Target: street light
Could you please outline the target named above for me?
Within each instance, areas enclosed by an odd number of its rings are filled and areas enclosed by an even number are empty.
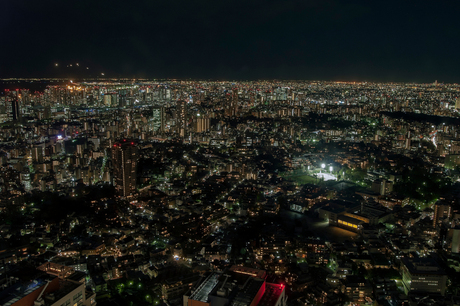
[[[324,169],[325,168],[325,164],[323,164],[325,163],[321,164],[321,168]]]

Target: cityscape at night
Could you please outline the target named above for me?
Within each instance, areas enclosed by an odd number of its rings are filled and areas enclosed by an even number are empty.
[[[377,306],[460,306],[460,90],[459,67],[460,4],[452,1],[274,0],[199,0],[143,1],[101,0],[59,1],[7,0],[2,2],[0,68],[0,306],[273,306],[360,305]]]
[[[424,299],[455,305],[460,257],[460,138],[460,85],[299,81],[256,81],[238,82],[163,80],[119,80],[3,79],[4,87],[25,89],[5,89],[1,96],[1,173],[0,177],[1,209],[1,270],[3,282],[2,305],[14,305],[32,295],[47,305],[62,305],[71,297],[85,305],[163,304],[170,305],[308,305],[365,304],[398,305]],[[57,304],[45,282],[52,283],[54,290],[68,292]],[[26,288],[38,282],[42,284],[32,291]],[[11,287],[21,292],[11,296]]]

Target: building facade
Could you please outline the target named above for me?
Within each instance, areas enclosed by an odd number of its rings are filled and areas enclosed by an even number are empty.
[[[125,197],[131,195],[135,192],[136,188],[136,180],[138,161],[139,158],[138,153],[138,149],[135,143],[131,141],[124,140],[113,145],[112,152],[113,174],[113,181],[116,189],[119,195]]]

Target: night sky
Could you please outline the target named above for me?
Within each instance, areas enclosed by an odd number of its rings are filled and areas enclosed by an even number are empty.
[[[437,82],[460,83],[460,1],[340,1],[318,0],[311,1],[271,0],[178,0],[150,1],[46,0],[5,0],[0,3],[0,29],[2,34],[0,54],[0,77],[93,77],[103,72],[109,77],[188,78],[233,80],[260,79],[287,79],[368,81]]]

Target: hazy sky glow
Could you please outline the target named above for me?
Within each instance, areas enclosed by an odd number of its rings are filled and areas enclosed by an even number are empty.
[[[341,1],[319,0],[310,1],[270,0],[227,0],[112,1],[56,1],[17,0],[3,2],[0,23],[2,35],[2,48],[0,64],[0,77],[96,76],[102,72],[111,77],[128,76],[170,78],[257,79],[261,78],[431,82],[436,79],[441,82],[460,82],[460,58],[459,54],[460,20],[457,15],[460,7],[459,1]]]

